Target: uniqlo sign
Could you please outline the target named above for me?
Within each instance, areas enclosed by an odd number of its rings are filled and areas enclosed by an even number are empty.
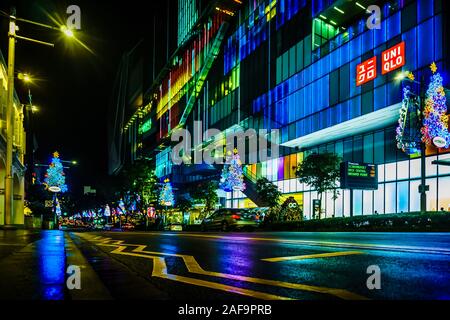
[[[382,74],[384,75],[405,65],[405,42],[403,42],[387,50],[382,53]]]
[[[360,86],[376,78],[377,74],[377,61],[376,56],[372,58],[367,60],[357,66],[357,77],[356,86]]]

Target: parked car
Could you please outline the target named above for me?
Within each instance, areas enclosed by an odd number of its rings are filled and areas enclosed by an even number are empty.
[[[129,223],[124,223],[126,224],[122,224],[122,230],[127,231],[129,231],[134,230],[135,226],[133,224]]]
[[[107,223],[109,224],[105,224],[103,228],[103,230],[108,231],[109,231],[114,228],[114,225],[111,223]]]
[[[202,231],[213,230],[219,230],[226,231],[230,230],[251,229],[256,229],[259,225],[259,220],[256,214],[250,210],[246,209],[221,209],[217,210],[202,221],[201,226]]]

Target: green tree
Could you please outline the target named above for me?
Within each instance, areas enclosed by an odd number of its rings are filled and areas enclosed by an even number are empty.
[[[298,164],[296,171],[296,175],[301,183],[309,185],[310,187],[318,192],[320,202],[322,202],[322,196],[325,191],[333,190],[333,199],[336,199],[339,193],[337,189],[337,182],[339,181],[340,173],[340,164],[342,160],[338,155],[331,153],[318,154],[314,153],[305,158],[303,162]],[[320,218],[320,211],[319,213],[319,220]]]
[[[143,205],[147,205],[152,202],[156,203],[159,193],[159,189],[158,180],[156,176],[150,161],[143,159],[137,161],[131,166],[122,171],[121,177],[122,193],[122,197],[126,192],[130,191],[134,194],[138,194],[143,201]]]
[[[193,201],[187,197],[186,196],[182,196],[177,199],[176,205],[179,210],[184,213],[187,212],[188,212],[192,209],[193,205]]]
[[[261,200],[265,203],[270,207],[274,207],[278,205],[279,201],[280,198],[282,194],[277,187],[266,178],[261,178],[257,180],[256,185],[256,190]]]
[[[195,202],[200,203],[204,205],[204,210],[203,210],[200,218],[204,218],[208,213],[214,210],[216,205],[218,201],[218,197],[217,193],[218,185],[217,181],[207,181],[209,182],[204,182],[197,185],[190,190],[191,197],[193,198]]]

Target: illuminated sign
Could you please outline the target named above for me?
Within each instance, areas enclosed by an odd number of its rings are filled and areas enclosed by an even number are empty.
[[[382,53],[382,73],[383,75],[400,68],[405,65],[405,42],[401,42],[401,43],[387,50]]]
[[[378,58],[374,57],[372,58],[367,60],[357,66],[357,77],[356,86],[360,86],[366,83],[375,79],[377,75],[377,59]]]
[[[50,191],[56,193],[61,192],[61,188],[56,186],[52,186],[47,189]]]
[[[402,42],[397,45],[387,50],[382,53],[382,74],[384,75],[390,72],[400,68],[404,66],[406,62],[405,55],[405,42]],[[375,56],[357,65],[356,76],[356,86],[360,86],[370,81],[374,80],[377,76],[377,57]]]
[[[343,189],[375,190],[378,189],[378,180],[377,165],[373,164],[357,163],[349,162],[341,163],[341,179],[340,181],[342,190]]]
[[[444,148],[446,145],[447,144],[446,139],[445,139],[442,137],[438,136],[433,139],[433,144],[438,148]]]

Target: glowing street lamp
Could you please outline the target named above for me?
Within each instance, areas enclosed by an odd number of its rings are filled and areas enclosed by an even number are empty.
[[[16,13],[16,9],[12,7],[9,15],[0,11],[0,14],[9,18],[9,22],[8,37],[9,41],[8,50],[8,78],[7,91],[6,118],[6,163],[5,186],[4,215],[5,219],[4,223],[5,227],[10,227],[12,222],[13,190],[13,151],[14,119],[13,114],[14,92],[14,79],[15,57],[15,45],[17,40],[22,40],[52,47],[54,47],[55,44],[17,35],[18,27],[16,23],[18,21],[49,29],[61,31],[68,37],[73,37],[73,32],[70,30],[63,30],[60,28],[21,18],[17,18]],[[23,80],[27,82],[31,81],[31,77],[23,75]]]

